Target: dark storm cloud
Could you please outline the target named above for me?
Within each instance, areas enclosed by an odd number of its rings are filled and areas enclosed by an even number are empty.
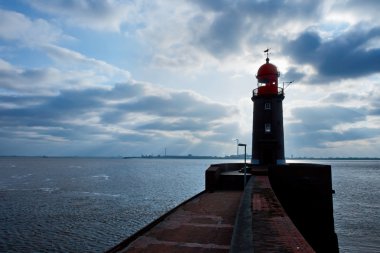
[[[359,1],[355,0],[347,0],[345,1],[333,1],[334,3],[332,8],[338,12],[342,13],[343,12],[348,11],[354,13],[358,16],[362,16],[362,17],[366,18],[370,17],[375,19],[373,20],[376,21],[378,13],[378,11],[380,8],[380,1],[376,0],[363,0]]]
[[[113,102],[117,103],[119,101],[133,98],[144,94],[144,89],[141,85],[137,85],[125,83],[120,83],[115,85],[112,89],[91,88],[82,90],[63,90],[58,95],[54,96],[39,97],[39,103],[34,103],[34,105],[25,107],[7,110],[4,114],[10,116],[21,115],[28,119],[29,124],[37,125],[40,124],[44,125],[48,122],[55,126],[57,120],[59,121],[65,120],[89,113],[99,115],[114,107],[107,104]],[[18,100],[22,100],[26,103],[30,102],[31,103],[37,99],[32,96],[26,96],[24,97],[19,97]]]
[[[143,112],[148,114],[169,117],[189,117],[202,118],[211,120],[231,115],[236,112],[236,110],[220,104],[208,102],[196,97],[193,93],[184,91],[176,91],[164,96],[144,96],[137,100],[125,103],[120,105],[119,109],[123,111]]]
[[[300,81],[305,75],[305,74],[297,70],[296,68],[292,67],[285,73],[281,76],[282,80],[286,81],[287,82],[295,81],[296,82]]]
[[[372,99],[372,100],[369,107],[369,115],[376,116],[380,116],[380,96],[374,96]]]
[[[0,97],[0,106],[3,104],[16,105],[19,107],[26,107],[30,105],[33,105],[38,104],[45,100],[47,98],[43,96],[21,96],[9,95],[5,95],[1,94]]]
[[[332,93],[328,95],[324,98],[322,100],[323,103],[331,103],[338,104],[343,102],[347,104],[347,103],[354,104],[352,105],[359,103],[363,104],[361,108],[359,108],[360,112],[369,116],[376,116],[380,115],[380,94],[376,94],[378,93],[373,91],[375,90],[370,90],[366,92],[355,93],[349,92],[343,90],[338,92]]]
[[[365,48],[371,40],[380,38],[380,27],[366,29],[363,25],[359,25],[331,40],[322,41],[321,37],[315,32],[308,31],[301,34],[294,40],[288,42],[284,49],[284,53],[289,55],[299,64],[303,64],[307,63],[312,65],[317,69],[320,79],[333,81],[337,79],[352,78],[358,77],[380,72],[380,45],[376,48]]]
[[[241,49],[244,42],[248,42],[249,46],[254,46],[253,43],[259,41],[268,43],[276,37],[276,32],[282,25],[295,19],[301,20],[306,19],[310,19],[319,13],[319,5],[322,4],[318,1],[291,2],[283,0],[255,1],[247,0],[231,1],[227,0],[223,1],[207,1],[197,0],[199,1],[192,1],[202,8],[205,12],[213,12],[215,16],[209,27],[205,29],[199,38],[198,43],[214,55],[219,57],[228,55],[237,52]],[[253,34],[257,34],[253,39]]]
[[[81,90],[64,90],[54,96],[33,96],[29,95],[25,96],[10,96],[2,95],[0,98],[0,104],[3,103],[13,104],[13,108],[6,108],[0,109],[0,119],[3,125],[7,125],[19,122],[23,122],[28,125],[37,126],[56,126],[61,121],[65,119],[76,118],[87,113],[94,113],[99,114],[108,109],[107,103],[135,97],[143,94],[143,88],[137,85],[123,84],[117,84],[112,89],[108,90],[96,88]]]
[[[337,92],[329,94],[325,99],[324,97],[323,102],[334,103],[339,103],[343,101],[349,101],[353,99],[359,99],[360,97],[354,94],[350,93],[338,92]]]
[[[155,121],[138,126],[136,130],[151,130],[170,131],[204,131],[209,130],[209,123],[207,122],[194,119],[179,119],[172,121],[168,121],[163,119]]]
[[[240,48],[240,44],[241,36],[245,26],[243,17],[237,12],[233,10],[218,15],[212,24],[209,29],[200,39],[200,44],[204,45],[208,51],[215,55],[225,55],[234,51]]]
[[[293,109],[292,113],[295,118],[301,121],[300,123],[296,123],[292,129],[296,132],[312,132],[324,130],[331,130],[331,128],[343,123],[354,123],[360,121],[366,120],[366,115],[359,110],[361,109],[354,109],[348,108],[332,105],[329,106],[317,107],[309,107],[299,108]]]
[[[39,97],[38,104],[34,101],[38,100],[32,96],[19,96],[12,102],[19,107],[21,105],[14,102],[22,99],[25,106],[17,108],[4,108],[0,110],[1,115],[0,119],[3,125],[13,124],[19,122],[20,125],[24,124],[32,126],[56,126],[60,120],[73,118],[73,119],[82,114],[96,110],[101,110],[104,106],[102,99],[106,93],[104,90],[96,89],[90,89],[86,90],[68,90],[60,92],[57,96],[51,96]],[[14,98],[9,98],[4,99],[10,101]],[[1,97],[5,98],[6,96]]]
[[[44,87],[49,81],[52,77],[56,76],[56,70],[52,69],[29,69],[20,71],[15,69],[0,69],[0,83],[2,88],[5,89],[21,91],[31,91],[39,87]],[[35,85],[30,85],[33,83]]]
[[[354,127],[343,130],[337,130],[336,127],[342,124],[348,125],[367,120],[366,119],[366,115],[361,111],[366,112],[363,108],[348,108],[330,105],[332,106],[297,108],[292,111],[294,118],[298,120],[298,122],[292,123],[286,125],[286,133],[290,142],[300,147],[326,147],[327,143],[339,141],[350,141],[371,138],[380,135],[380,131],[376,129],[366,128],[365,127],[361,128]]]
[[[108,92],[107,97],[114,100],[120,100],[137,96],[141,96],[144,95],[145,91],[143,86],[138,84],[124,83],[118,83],[113,87],[111,91]]]
[[[305,132],[296,134],[292,134],[289,140],[289,144],[297,147],[298,148],[306,147],[313,148],[325,148],[329,146],[329,144],[336,142],[342,142],[351,141],[364,140],[374,138],[380,135],[380,129],[374,128],[368,128],[365,127],[361,128],[354,128],[342,131],[336,131],[330,130],[332,131],[314,132]]]
[[[2,128],[0,137],[7,138],[39,139],[54,140],[89,140],[116,139],[122,142],[146,141],[152,139],[152,133],[156,131],[162,132],[169,131],[184,131],[193,132],[210,130],[215,124],[212,120],[219,120],[227,117],[236,110],[221,104],[206,101],[192,92],[168,91],[162,96],[154,95],[148,95],[143,85],[138,83],[134,84],[116,84],[112,89],[105,89],[95,88],[80,90],[63,90],[59,94],[51,96],[20,96],[15,97],[4,95],[0,96],[0,124]],[[146,123],[135,124],[133,120],[137,115],[144,116]],[[157,133],[154,137],[158,139]]]
[[[91,88],[83,90],[62,90],[58,96],[50,97],[43,106],[43,108],[36,108],[39,109],[48,108],[48,110],[55,111],[59,111],[65,114],[65,112],[75,112],[79,113],[87,111],[92,111],[95,109],[99,111],[102,111],[107,108],[107,102],[116,102],[122,100],[133,98],[137,96],[143,95],[144,91],[141,86],[126,83],[124,84],[121,83],[116,85],[110,90],[106,89],[95,88]]]
[[[253,14],[269,18],[264,22],[269,22],[275,19],[280,15],[284,16],[288,18],[290,14],[297,16],[311,16],[318,8],[321,3],[318,1],[303,1],[293,2],[285,0],[269,0],[265,1],[257,0],[223,0],[219,1],[209,0],[193,0],[193,2],[198,4],[202,8],[207,11],[222,12],[227,12],[231,10],[235,10],[242,14]]]
[[[89,90],[73,91],[63,91],[57,96],[50,98],[43,106],[44,108],[48,108],[49,111],[56,112],[60,111],[63,115],[68,112],[75,112],[80,113],[88,110],[102,107],[102,103],[100,99],[104,93],[103,91],[94,89]]]
[[[285,48],[285,53],[289,53],[290,54],[295,58],[296,62],[311,62],[316,56],[316,51],[318,50],[321,45],[321,39],[317,33],[313,32],[304,32],[296,39],[290,42]]]
[[[232,5],[232,1],[226,0],[215,1],[213,0],[194,0],[193,2],[197,3],[199,5],[203,8],[214,11],[223,11],[226,7],[227,6],[228,6]],[[231,7],[227,7],[228,8],[230,8]]]

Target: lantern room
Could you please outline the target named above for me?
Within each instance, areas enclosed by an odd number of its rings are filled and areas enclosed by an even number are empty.
[[[278,71],[276,66],[270,63],[269,64],[269,59],[267,56],[266,61],[266,63],[264,64],[259,68],[257,73],[258,87],[257,91],[258,95],[265,95],[278,94],[278,76],[279,78],[280,74]]]

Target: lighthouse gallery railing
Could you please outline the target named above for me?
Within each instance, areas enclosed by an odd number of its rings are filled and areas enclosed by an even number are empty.
[[[268,93],[260,91],[258,90],[262,87],[265,87],[263,86],[256,88],[252,91],[252,96],[254,97],[260,95],[284,95],[284,89],[280,87],[277,87],[277,94],[272,93]]]

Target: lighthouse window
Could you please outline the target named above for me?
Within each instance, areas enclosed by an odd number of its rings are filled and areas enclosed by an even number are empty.
[[[266,102],[265,105],[265,110],[270,110],[271,108],[271,103],[270,102]]]
[[[271,131],[271,124],[270,123],[266,123],[265,126],[265,133],[270,133]]]

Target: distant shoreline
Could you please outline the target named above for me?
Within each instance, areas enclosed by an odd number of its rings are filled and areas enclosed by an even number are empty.
[[[216,156],[149,156],[123,157],[123,159],[138,159],[136,158],[145,159],[214,159],[229,160],[244,159],[244,156],[240,156],[233,155],[229,156],[222,157]],[[290,158],[292,157],[287,157],[286,160],[380,160],[380,158],[376,157],[296,157]],[[251,160],[251,155],[246,157],[247,161]]]
[[[240,156],[235,155],[225,156],[224,157],[220,156],[209,156],[187,155],[169,155],[165,156],[157,155],[158,156],[153,155],[131,156],[45,156],[47,155],[39,156],[35,156],[13,155],[3,155],[5,156],[0,156],[0,158],[85,158],[94,159],[98,158],[113,159],[204,159],[227,160],[231,160],[244,159],[244,155],[238,155]],[[380,160],[380,157],[286,157],[286,160]],[[251,158],[251,156],[247,156],[246,158],[248,162]]]

